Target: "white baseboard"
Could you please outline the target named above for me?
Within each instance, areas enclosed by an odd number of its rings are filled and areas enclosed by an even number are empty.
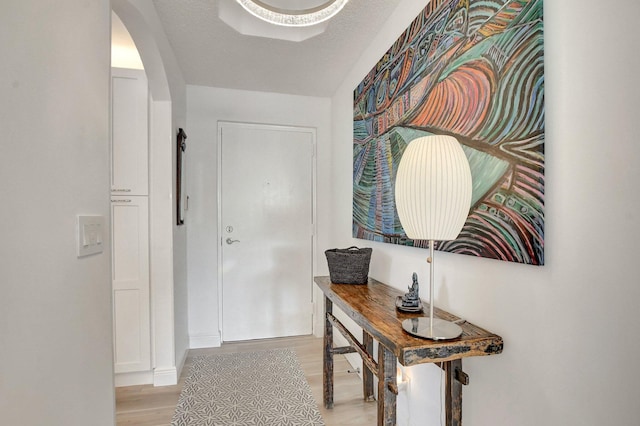
[[[150,371],[144,371],[142,372],[120,373],[115,374],[114,379],[115,387],[120,387],[140,385],[150,384],[154,383],[153,373]]]
[[[178,376],[176,367],[172,367],[168,368],[155,368],[153,374],[153,386],[165,386],[174,385],[178,383]]]
[[[175,367],[162,369],[157,368],[152,371],[148,371],[127,373],[119,373],[114,376],[115,387],[120,387],[151,384],[155,386],[166,386],[178,384],[178,371]]]
[[[180,377],[185,363],[188,355],[189,349],[186,349],[181,359],[180,361],[179,359],[179,364],[177,367],[177,377]]]
[[[190,349],[204,348],[217,347],[221,347],[221,339],[220,335],[189,335],[189,345]]]

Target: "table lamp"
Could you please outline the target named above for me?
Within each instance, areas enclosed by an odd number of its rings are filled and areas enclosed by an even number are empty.
[[[463,227],[469,212],[472,192],[472,181],[469,163],[459,142],[453,136],[439,135],[432,135],[415,139],[409,143],[405,150],[398,167],[395,186],[395,200],[399,218],[407,237],[416,240],[428,240],[430,253],[427,261],[430,265],[430,301],[429,318],[421,318],[416,328],[416,321],[405,330],[432,340],[445,340],[459,337],[463,331],[457,324],[434,317],[434,241],[446,241],[456,239]]]

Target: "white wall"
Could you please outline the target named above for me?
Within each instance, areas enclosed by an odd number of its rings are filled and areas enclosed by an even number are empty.
[[[328,164],[330,153],[330,100],[326,98],[307,97],[194,86],[187,86],[188,142],[187,162],[189,204],[188,253],[189,305],[189,333],[192,348],[220,345],[218,313],[217,261],[218,257],[217,212],[217,141],[218,121],[230,121],[313,127],[317,128],[317,154],[319,163]],[[318,219],[319,227],[327,229],[330,176],[330,169],[318,170],[317,181]],[[324,246],[327,238],[326,233],[319,233],[319,245]]]
[[[68,0],[24,0],[3,3],[0,18],[0,128],[3,136],[0,145],[0,193],[3,199],[0,215],[0,415],[6,425],[114,425],[114,409],[111,310],[110,245],[106,228],[104,253],[82,258],[76,257],[76,216],[80,214],[103,215],[109,224],[109,151],[110,1],[79,2]]]
[[[635,29],[640,3],[630,0],[611,6],[603,2],[571,0],[545,3],[546,123],[546,266],[536,267],[437,252],[436,304],[502,336],[505,342],[503,355],[466,359],[462,363],[472,382],[463,389],[463,419],[466,426],[604,425],[637,425],[640,417],[637,355],[640,349],[638,305],[640,298],[636,255],[640,232],[635,223],[640,206],[637,122],[640,109],[640,87],[637,83],[640,41]],[[427,3],[426,1],[404,0],[359,60],[332,99],[333,142],[332,228],[324,231],[333,235],[328,246],[368,245],[374,247],[371,276],[405,290],[413,271],[428,281],[427,251],[351,239],[352,167],[352,90]],[[437,398],[439,376],[433,366],[417,366],[407,370],[412,379],[408,405],[399,407],[398,420],[413,425],[437,425],[437,411],[429,415],[430,399]]]

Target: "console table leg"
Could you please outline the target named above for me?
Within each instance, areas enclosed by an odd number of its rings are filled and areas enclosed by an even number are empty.
[[[396,380],[397,358],[391,351],[379,343],[378,346],[378,413],[377,411],[378,426],[395,426],[396,422],[396,394],[392,392],[391,388],[397,388]]]
[[[443,367],[445,376],[446,387],[445,392],[446,396],[445,398],[446,426],[462,426],[462,383],[456,379],[456,370],[462,371],[462,360],[456,360],[445,362]]]
[[[367,366],[363,361],[363,393],[365,401],[370,402],[375,400],[374,389],[373,373]],[[371,335],[367,332],[363,330],[363,345],[366,351],[370,355],[372,355],[373,349],[373,339]]]
[[[332,302],[325,296],[325,311],[324,334],[323,368],[323,400],[325,408],[330,409],[334,407],[333,396],[333,380],[334,376],[333,371],[334,367],[333,358],[333,328],[328,318],[328,314],[332,313]]]

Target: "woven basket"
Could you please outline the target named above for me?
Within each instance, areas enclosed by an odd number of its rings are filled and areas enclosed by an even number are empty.
[[[372,248],[360,248],[353,246],[346,249],[334,249],[326,250],[325,253],[327,259],[330,275],[331,283],[354,284],[366,284],[368,281],[368,274]]]

